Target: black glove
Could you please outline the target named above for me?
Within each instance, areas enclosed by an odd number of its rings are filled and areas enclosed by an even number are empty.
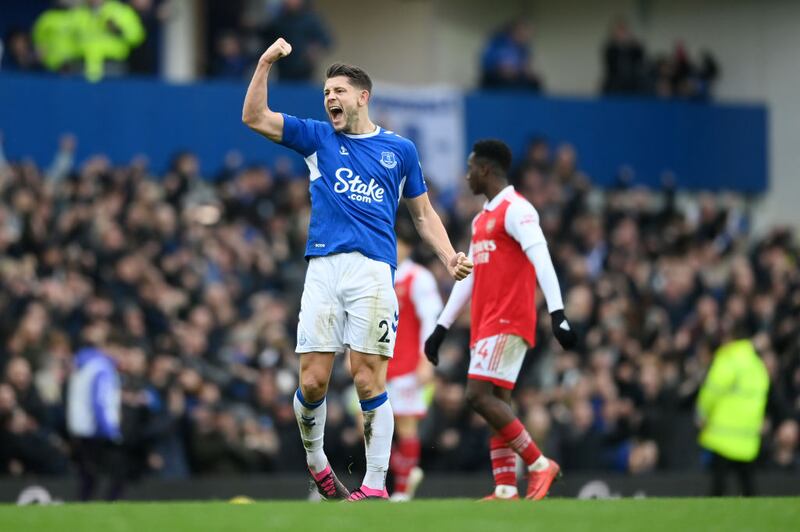
[[[551,313],[552,326],[553,334],[564,349],[569,350],[575,346],[577,342],[577,337],[576,335],[564,314],[563,310],[558,310]]]
[[[437,325],[434,330],[424,343],[424,352],[427,358],[434,366],[438,365],[439,359],[439,349],[447,334],[448,330],[447,328],[441,325]]]

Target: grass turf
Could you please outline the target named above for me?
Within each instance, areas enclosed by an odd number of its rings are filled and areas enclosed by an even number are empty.
[[[520,501],[481,503],[460,499],[424,500],[401,504],[370,502],[347,504],[292,502],[262,502],[240,505],[223,502],[78,504],[18,507],[7,505],[0,506],[0,531],[11,532],[59,531],[102,532],[154,532],[163,530],[173,532],[223,531],[227,532],[289,530],[403,532],[479,530],[483,532],[498,530],[523,531],[611,531],[682,532],[690,530],[707,531],[783,531],[800,530],[800,498],[712,499],[696,498],[692,499],[634,499],[590,500],[552,499],[539,502]]]

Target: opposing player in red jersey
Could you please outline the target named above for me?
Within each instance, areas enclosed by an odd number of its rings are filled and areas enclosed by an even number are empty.
[[[544,294],[551,317],[554,335],[565,350],[572,348],[577,340],[564,314],[562,298],[558,281],[536,211],[533,206],[508,184],[507,176],[512,157],[509,147],[499,140],[483,140],[476,143],[468,159],[467,179],[472,192],[487,197],[483,210],[473,220],[470,256],[474,263],[473,276],[455,286],[431,336],[425,341],[425,354],[435,366],[438,362],[438,350],[448,330],[471,296],[471,352],[466,395],[470,406],[486,420],[494,431],[489,443],[496,491],[486,499],[518,499],[514,454],[519,454],[527,465],[529,478],[526,498],[537,500],[545,496],[560,473],[559,465],[542,454],[511,408],[511,394],[528,348],[534,345],[536,322],[535,291],[538,283]]]
[[[414,231],[410,224],[401,223],[397,224],[398,267],[395,277],[395,287],[399,308],[399,317],[394,356],[389,362],[387,374],[387,388],[395,419],[395,445],[391,453],[390,468],[394,477],[394,492],[391,498],[396,501],[410,500],[423,477],[423,471],[418,467],[421,449],[418,433],[418,420],[426,414],[423,385],[432,378],[433,368],[423,356],[423,341],[434,329],[443,305],[434,276],[428,269],[410,259],[414,241]]]

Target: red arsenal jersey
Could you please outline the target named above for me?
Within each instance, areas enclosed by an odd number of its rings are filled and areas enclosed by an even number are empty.
[[[399,310],[398,329],[393,357],[388,364],[387,379],[415,372],[422,356],[422,345],[427,335],[431,333],[437,316],[443,306],[434,277],[427,269],[407,259],[399,265],[395,278],[395,290],[397,295]]]
[[[531,347],[534,343],[536,320],[535,292],[537,287],[535,270],[519,241],[509,234],[508,228],[514,227],[519,231],[535,224],[538,229],[538,216],[528,201],[509,187],[502,192],[474,219],[471,249],[474,266],[474,283],[471,302],[471,346],[478,340],[500,334],[512,334],[522,337]],[[507,220],[510,208],[514,210],[513,219]],[[524,201],[524,205],[515,205]]]

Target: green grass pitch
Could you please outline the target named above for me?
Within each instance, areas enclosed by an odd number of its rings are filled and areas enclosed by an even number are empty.
[[[8,505],[0,506],[0,531],[15,532],[57,531],[62,532],[157,532],[247,531],[254,532],[281,530],[304,531],[436,532],[453,531],[604,531],[684,532],[689,531],[800,531],[800,498],[712,499],[636,499],[590,500],[552,499],[539,502],[516,501],[483,503],[466,500],[425,500],[402,504],[375,502],[356,503],[260,502],[252,504],[232,504],[224,502],[78,504],[16,507]]]

